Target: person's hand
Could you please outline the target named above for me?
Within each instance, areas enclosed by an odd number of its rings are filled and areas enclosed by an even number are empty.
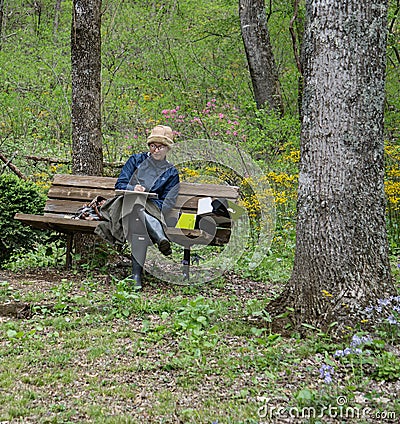
[[[144,192],[145,191],[145,187],[143,187],[143,186],[139,184],[134,186],[134,191]]]

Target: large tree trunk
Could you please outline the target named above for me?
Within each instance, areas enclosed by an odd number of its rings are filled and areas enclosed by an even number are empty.
[[[101,23],[101,0],[73,0],[73,15],[71,35],[72,87],[72,143],[73,149],[72,160],[72,170],[74,174],[97,175],[102,175],[103,169],[103,160],[101,130],[101,37],[100,29]]]
[[[254,97],[258,108],[265,107],[283,113],[283,104],[281,96],[277,70],[270,40],[266,19],[264,0],[239,0],[239,13],[241,24],[241,30],[254,92]]]
[[[80,175],[103,175],[103,159],[101,129],[101,6],[101,0],[73,0],[73,15],[71,33],[72,94],[72,173]],[[79,234],[75,236],[74,241],[75,253],[81,254],[82,262],[86,261],[89,253],[94,251],[95,236]]]
[[[280,298],[271,304],[271,310],[283,312],[287,306],[295,309],[293,315],[296,324],[306,323],[323,327],[335,321],[351,325],[358,322],[360,309],[384,297],[395,293],[390,273],[385,221],[383,119],[386,40],[386,0],[306,0],[307,23],[303,47],[304,83],[301,143],[301,163],[299,179],[295,261],[291,280]]]

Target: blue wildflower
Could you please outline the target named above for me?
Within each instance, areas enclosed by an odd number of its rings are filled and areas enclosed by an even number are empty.
[[[350,347],[348,347],[343,350],[338,350],[334,353],[334,357],[343,357],[352,354],[358,355],[363,353],[361,349],[358,346],[371,342],[372,338],[368,335],[364,336],[353,335]]]
[[[353,335],[352,340],[350,345],[353,347],[358,346],[361,344],[362,344],[361,338],[357,335]]]
[[[332,381],[332,375],[334,372],[334,368],[330,365],[323,364],[319,371],[320,373],[320,378],[323,378],[325,383],[329,385]]]
[[[390,299],[379,299],[378,301],[378,305],[383,306],[387,306],[391,303]]]
[[[350,345],[351,347],[355,347],[371,342],[371,337],[367,335],[368,336],[363,336],[353,335],[352,340]]]
[[[398,322],[393,315],[389,315],[391,316],[387,317],[387,322],[388,320],[389,324],[398,324]]]
[[[352,350],[351,348],[346,348],[343,350],[337,350],[334,355],[334,356],[339,357],[343,357],[348,355],[354,352]]]

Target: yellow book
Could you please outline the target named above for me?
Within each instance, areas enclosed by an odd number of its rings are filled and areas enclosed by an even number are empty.
[[[193,229],[195,228],[196,218],[196,214],[184,213],[182,213],[178,220],[178,221],[175,227],[177,228],[186,229]]]

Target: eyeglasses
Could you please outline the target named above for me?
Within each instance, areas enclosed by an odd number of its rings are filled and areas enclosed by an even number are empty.
[[[152,144],[149,145],[150,149],[157,151],[159,151],[164,150],[166,146],[162,145],[156,146],[158,145]]]

